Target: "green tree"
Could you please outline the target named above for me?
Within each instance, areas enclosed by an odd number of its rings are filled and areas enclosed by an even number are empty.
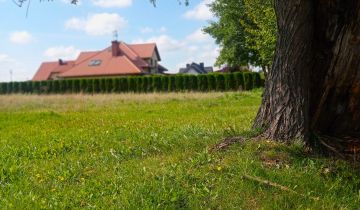
[[[216,65],[226,64],[230,66],[242,66],[250,64],[253,65],[262,66],[265,71],[271,64],[274,52],[276,39],[276,22],[275,13],[272,4],[272,0],[218,0],[210,4],[211,9],[217,18],[217,21],[212,21],[208,27],[204,28],[204,31],[212,36],[221,47],[220,55],[217,59]]]

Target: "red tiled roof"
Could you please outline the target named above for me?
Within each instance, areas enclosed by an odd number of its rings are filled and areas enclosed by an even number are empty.
[[[137,53],[140,57],[145,58],[151,58],[153,55],[154,51],[156,52],[160,62],[160,60],[161,60],[155,43],[150,43],[148,44],[134,44],[128,45],[131,49]]]
[[[81,62],[76,64],[73,68],[61,74],[60,73],[60,77],[80,77],[101,76],[129,74],[140,74],[144,72],[137,66],[126,56],[122,55],[115,57],[112,56],[112,52],[106,49],[99,53]],[[98,66],[89,66],[89,62],[92,60],[101,60],[101,64]]]
[[[79,77],[104,76],[126,75],[133,74],[143,74],[143,68],[149,67],[149,63],[144,60],[146,58],[151,58],[155,50],[158,56],[156,44],[143,44],[129,45],[123,42],[118,42],[119,52],[118,56],[112,56],[112,46],[101,51],[82,52],[75,61],[67,61],[65,65],[60,65],[59,62],[46,62],[41,65],[33,80],[48,80],[52,73],[59,73],[59,76],[64,78]],[[89,63],[94,60],[101,60],[101,64],[97,66],[90,66]]]
[[[62,73],[68,70],[74,66],[74,62],[73,61],[69,61],[65,62],[61,65],[60,64],[57,60],[56,62],[46,62],[42,63],[39,69],[32,79],[33,81],[37,81],[48,80],[52,73]]]

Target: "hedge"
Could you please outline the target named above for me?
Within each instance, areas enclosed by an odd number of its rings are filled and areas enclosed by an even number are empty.
[[[123,77],[105,78],[79,79],[62,80],[40,81],[10,82],[0,83],[0,94],[24,93],[27,94],[41,94],[86,93],[90,94],[99,93],[111,93],[140,92],[144,93],[149,92],[167,92],[198,91],[202,92],[213,91],[223,91],[246,90],[250,90],[254,88],[264,87],[264,82],[261,78],[259,73],[244,72],[237,72],[235,73],[216,73],[196,75],[184,75],[180,74],[174,75],[134,76]]]

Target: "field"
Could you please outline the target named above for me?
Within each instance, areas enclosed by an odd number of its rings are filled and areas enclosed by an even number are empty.
[[[120,209],[258,209],[262,208],[267,209],[357,209],[360,205],[360,179],[357,167],[343,161],[307,154],[300,142],[288,145],[266,141],[250,141],[235,144],[224,150],[216,151],[210,149],[228,136],[251,136],[250,128],[261,100],[261,89],[250,92],[234,93],[195,93],[84,95],[54,95],[46,96],[14,95],[0,96],[0,209],[64,209],[83,208]],[[271,181],[287,187],[296,193],[269,186],[256,181],[243,178],[244,174]]]

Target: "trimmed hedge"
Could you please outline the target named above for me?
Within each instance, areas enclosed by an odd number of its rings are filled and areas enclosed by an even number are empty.
[[[235,73],[216,73],[196,75],[182,75],[182,74],[163,76],[164,75],[144,76],[133,76],[125,77],[105,78],[79,79],[43,81],[34,81],[16,82],[0,83],[0,94],[24,93],[27,94],[48,94],[81,93],[93,94],[96,93],[117,93],[136,92],[140,93],[153,92],[168,92],[199,91],[203,92],[212,91],[223,91],[246,90],[250,90],[254,88],[264,87],[264,82],[261,78],[259,73],[244,72],[237,72]]]

